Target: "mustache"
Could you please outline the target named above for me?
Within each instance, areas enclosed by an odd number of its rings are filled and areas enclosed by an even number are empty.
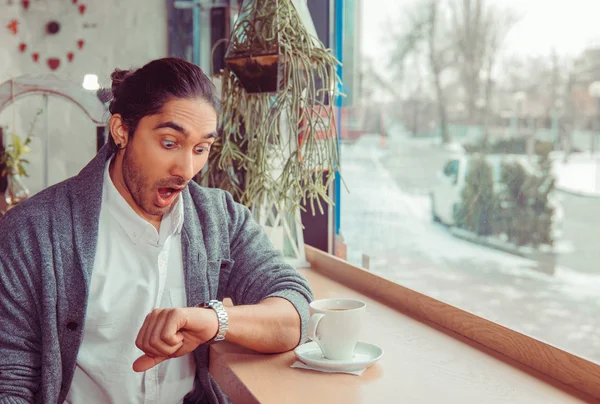
[[[171,177],[169,178],[163,179],[156,182],[155,184],[157,188],[184,188],[188,183],[189,182],[180,177]]]

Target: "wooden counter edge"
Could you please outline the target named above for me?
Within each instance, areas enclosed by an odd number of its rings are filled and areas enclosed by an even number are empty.
[[[536,370],[533,374],[558,387],[589,402],[600,402],[600,365],[591,362],[538,340],[410,289],[378,276],[338,258],[305,244],[306,258],[311,265],[311,269],[412,317],[444,331],[449,334],[469,342],[475,347],[500,354],[493,356],[503,359],[510,359],[508,363],[519,365],[525,371]]]
[[[225,343],[210,346],[209,372],[213,378],[233,403],[256,404],[260,403],[244,383],[230,367],[227,363],[228,356],[238,354],[239,348],[230,344]]]

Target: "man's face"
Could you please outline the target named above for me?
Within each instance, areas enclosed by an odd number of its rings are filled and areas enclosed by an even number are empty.
[[[203,100],[174,99],[167,102],[158,114],[145,117],[141,119],[133,136],[126,145],[122,163],[122,173],[124,185],[133,200],[143,212],[143,216],[161,216],[168,212],[190,180],[203,168],[208,159],[209,151],[217,132],[217,115],[213,107]]]

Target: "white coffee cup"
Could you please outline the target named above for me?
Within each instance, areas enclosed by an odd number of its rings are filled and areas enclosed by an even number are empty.
[[[364,320],[364,316],[366,311],[366,304],[362,301],[351,299],[337,299],[333,298],[313,301],[310,305],[312,315],[307,328],[307,336],[318,344],[325,358],[333,360],[347,360],[352,359],[354,352]]]

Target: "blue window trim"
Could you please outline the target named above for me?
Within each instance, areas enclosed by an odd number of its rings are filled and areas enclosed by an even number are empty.
[[[335,4],[334,35],[334,54],[340,63],[337,68],[338,77],[342,78],[343,70],[342,64],[343,62],[343,36],[344,14],[344,0],[334,0]],[[335,171],[334,194],[335,209],[334,217],[335,235],[339,235],[341,222],[341,179],[339,171]],[[336,108],[337,136],[337,140],[340,160],[341,158],[341,140],[342,112],[343,99],[341,95],[338,95],[335,102]],[[341,87],[337,90],[343,93],[343,81]]]
[[[192,51],[193,59],[192,61],[195,65],[200,66],[200,6],[196,5],[193,9],[193,53]]]

